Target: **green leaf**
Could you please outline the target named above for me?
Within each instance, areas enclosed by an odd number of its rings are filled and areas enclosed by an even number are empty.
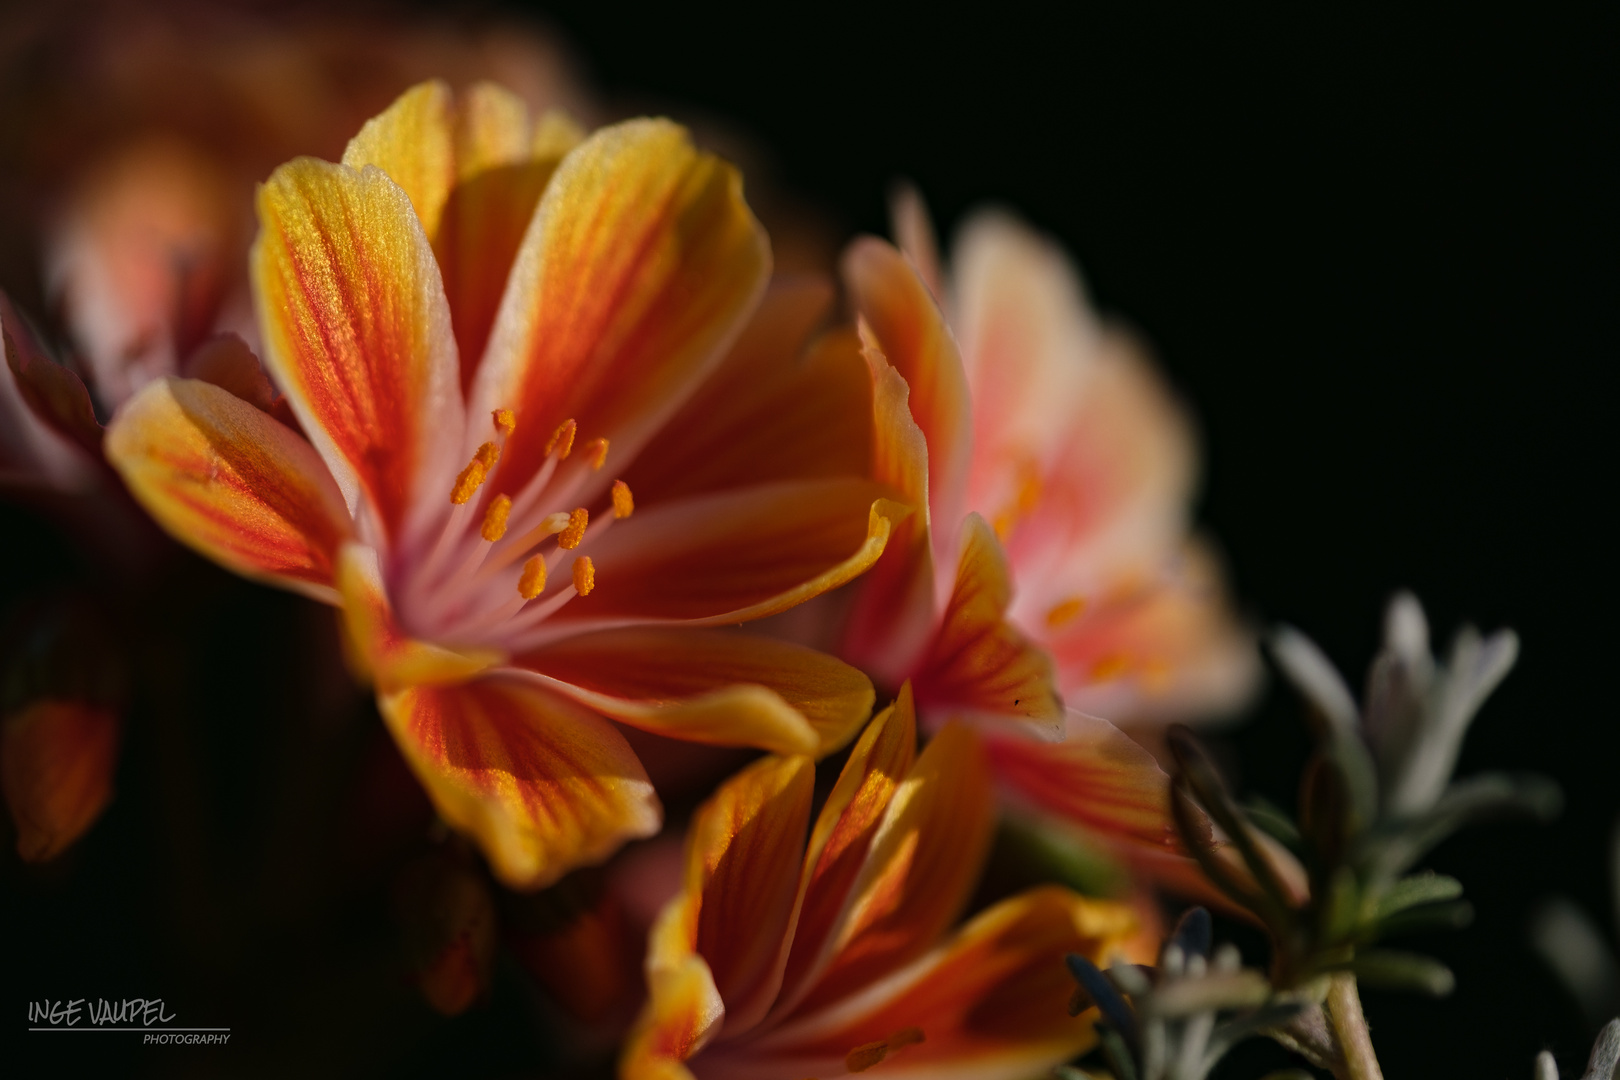
[[[1504,817],[1527,816],[1544,822],[1557,815],[1562,805],[1561,791],[1553,781],[1539,776],[1513,776],[1501,773],[1485,773],[1453,784],[1428,811],[1413,818],[1382,824],[1379,838],[1370,846],[1375,873],[1394,877],[1408,868],[1436,845],[1464,825]]]
[[[1129,888],[1129,878],[1119,864],[1104,853],[1069,831],[1026,815],[1008,814],[1003,817],[996,844],[1023,869],[1030,869],[1038,879],[1058,882],[1086,896],[1114,897],[1122,895]]]
[[[1379,899],[1375,915],[1378,919],[1384,919],[1395,913],[1417,905],[1430,904],[1457,899],[1462,895],[1463,889],[1461,882],[1449,876],[1428,871],[1403,878],[1394,883]]]
[[[1346,967],[1360,980],[1371,986],[1382,988],[1415,991],[1438,997],[1447,996],[1455,986],[1455,977],[1446,966],[1430,958],[1417,954],[1385,949],[1369,949],[1361,951]]]
[[[1418,932],[1461,929],[1473,921],[1474,907],[1465,899],[1408,907],[1370,926],[1366,941]]]

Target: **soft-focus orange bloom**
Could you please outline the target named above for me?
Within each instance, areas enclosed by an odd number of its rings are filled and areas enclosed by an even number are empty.
[[[407,13],[345,14],[315,5],[260,11],[247,4],[168,0],[132,5],[114,0],[67,0],[7,20],[0,44],[0,134],[0,231],[7,263],[26,256],[27,266],[0,266],[5,284],[32,306],[40,304],[33,275],[44,265],[46,297],[83,360],[93,393],[108,412],[153,377],[195,374],[187,361],[210,333],[233,331],[256,343],[246,270],[254,186],[279,163],[300,154],[336,157],[356,128],[410,85],[434,75],[461,86],[482,78],[499,78],[535,108],[588,108],[559,49],[528,27],[447,25]]]
[[[878,386],[876,474],[928,509],[902,525],[882,562],[864,582],[846,643],[846,655],[890,686],[911,678],[923,716],[934,726],[956,716],[983,722],[998,779],[1014,799],[1097,832],[1137,859],[1158,862],[1175,852],[1164,776],[1148,753],[1095,713],[1125,722],[1203,715],[1232,707],[1245,696],[1256,672],[1252,646],[1228,613],[1211,560],[1186,534],[1195,455],[1185,418],[1130,340],[1091,315],[1070,265],[1052,246],[1000,214],[980,216],[965,227],[952,280],[943,278],[921,202],[909,194],[898,205],[897,224],[906,254],[875,238],[855,241],[843,265]]]
[[[851,337],[828,334],[797,358],[828,297],[817,287],[767,289],[769,244],[742,199],[740,177],[666,120],[632,120],[585,137],[555,113],[532,125],[522,101],[486,83],[455,100],[441,83],[411,89],[352,140],[340,165],[300,158],[279,168],[261,190],[253,271],[266,363],[308,439],[214,384],[170,378],[151,383],[124,406],[109,429],[107,455],[152,516],[183,541],[234,570],[341,606],[353,665],[375,684],[384,719],[444,818],[477,838],[503,882],[533,888],[659,828],[660,810],[641,765],[609,719],[692,741],[818,755],[847,742],[874,700],[869,680],[843,663],[810,650],[721,628],[778,612],[849,580],[875,562],[902,508],[868,477],[870,391]]]
[[[992,830],[993,800],[989,772],[973,729],[951,724],[918,755],[911,693],[908,687],[861,737],[809,833],[814,768],[808,757],[766,757],[727,782],[698,813],[689,831],[684,889],[664,910],[650,937],[646,967],[651,998],[622,1055],[620,1073],[627,1080],[690,1077],[783,1080],[861,1072],[882,1062],[882,1075],[1030,1077],[1084,1050],[1092,1042],[1092,1016],[1070,1017],[1063,954],[1076,951],[1105,964],[1131,940],[1137,921],[1129,906],[1084,898],[1057,887],[1040,888],[997,904],[952,931],[975,885]]]
[[[51,859],[70,845],[91,826],[111,799],[121,725],[116,709],[84,701],[41,699],[0,720],[0,787],[18,831],[18,852],[29,862]]]

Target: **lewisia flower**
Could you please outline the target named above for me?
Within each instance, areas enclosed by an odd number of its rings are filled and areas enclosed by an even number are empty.
[[[232,569],[340,606],[353,664],[375,684],[383,718],[444,819],[477,839],[504,883],[534,888],[660,827],[660,809],[644,770],[610,719],[678,738],[818,756],[849,739],[872,705],[867,679],[830,656],[720,628],[774,613],[849,580],[876,560],[901,509],[866,477],[866,386],[847,338],[794,359],[825,297],[789,287],[764,293],[771,260],[767,240],[742,199],[739,175],[665,120],[630,120],[585,137],[555,114],[532,126],[521,100],[486,84],[455,101],[441,83],[411,89],[352,140],[340,165],[302,158],[278,168],[261,190],[252,273],[267,365],[307,437],[208,382],[160,379],[128,402],[109,429],[108,455],[139,499],[173,535]]]
[[[1113,837],[1143,858],[1171,846],[1165,779],[1149,754],[1093,713],[1130,721],[1162,720],[1229,709],[1246,694],[1256,669],[1252,646],[1225,609],[1212,561],[1185,532],[1194,461],[1186,420],[1131,341],[1090,314],[1068,262],[1048,244],[1003,215],[982,215],[965,227],[952,279],[942,276],[921,201],[908,193],[899,202],[897,219],[906,254],[875,238],[856,240],[845,256],[844,271],[876,378],[877,474],[927,509],[906,523],[862,589],[846,643],[845,655],[889,685],[911,678],[922,715],[934,726],[953,716],[987,721],[988,749],[1001,782],[1018,800]]]
[[[918,755],[910,686],[864,731],[810,830],[814,766],[807,756],[765,757],[724,784],[696,816],[689,831],[684,888],[664,910],[649,939],[646,968],[651,997],[622,1054],[620,1074],[628,1080],[689,1077],[783,1080],[861,1072],[882,1062],[882,1075],[1032,1077],[1090,1046],[1094,1015],[1069,1016],[1070,983],[1062,957],[1075,952],[1105,964],[1131,941],[1136,917],[1127,905],[1084,898],[1057,887],[1040,888],[998,903],[951,932],[974,887],[992,830],[995,801],[978,736],[967,725],[949,724]]]

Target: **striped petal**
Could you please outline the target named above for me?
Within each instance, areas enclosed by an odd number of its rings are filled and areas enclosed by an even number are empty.
[[[553,688],[620,722],[684,740],[820,757],[845,745],[869,715],[875,694],[867,677],[832,657],[783,641],[719,630],[642,627],[572,636],[515,658],[514,665],[539,674]]]
[[[167,378],[150,383],[122,408],[107,431],[105,454],[138,501],[175,538],[235,572],[335,603],[336,558],[351,529],[349,517],[333,479],[312,446],[269,415],[220,388],[201,381]]]
[[[832,959],[833,950],[850,915],[852,893],[892,799],[909,772],[916,756],[916,726],[910,686],[904,685],[899,699],[870,723],[850,755],[816,821],[805,860],[799,914],[775,1012],[783,1016],[793,1008]]]
[[[964,510],[965,483],[972,452],[970,404],[962,360],[954,338],[926,284],[906,257],[886,242],[868,237],[856,240],[843,256],[842,271],[857,311],[882,352],[910,387],[910,411],[926,440],[931,518],[937,522],[956,522]]]
[[[486,356],[472,391],[477,417],[502,407],[514,410],[517,426],[503,455],[502,476],[515,491],[543,461],[549,436],[562,421],[573,419],[582,439],[607,438],[618,461],[627,461],[714,368],[756,304],[769,272],[768,240],[742,200],[740,176],[729,165],[693,149],[683,128],[662,120],[634,120],[599,130],[568,155],[548,185],[516,258]]]
[[[92,826],[112,797],[122,724],[119,712],[111,707],[82,700],[44,699],[28,703],[0,720],[0,787],[16,830],[18,854],[28,863],[49,860],[62,852]]]
[[[561,158],[580,138],[578,131],[560,117],[545,125],[546,138],[537,144],[524,100],[492,83],[476,83],[457,99],[441,81],[414,86],[368,124],[349,144],[342,163],[360,171],[368,164],[380,167],[409,195],[441,269],[460,359],[461,385],[465,391],[483,354],[512,263],[543,190]]]
[[[870,567],[882,552],[894,523],[909,512],[883,496],[886,489],[865,479],[845,478],[783,482],[682,499],[640,511],[582,549],[596,564],[596,584],[589,596],[572,602],[544,624],[541,633],[553,636],[606,623],[677,620],[703,625],[733,624],[777,613],[846,582]]]
[[[960,914],[970,896],[989,844],[995,814],[989,770],[977,736],[967,726],[952,724],[943,729],[924,749],[889,802],[866,859],[850,891],[848,907],[831,947],[832,958],[796,1011],[801,1014],[817,1010],[890,973],[930,949]]]
[[[916,680],[923,708],[958,715],[1012,720],[1055,738],[1062,732],[1063,708],[1054,688],[1052,660],[1004,618],[1013,593],[1006,559],[992,531],[976,513],[964,520],[962,547],[954,590]]]
[[[378,168],[369,166],[363,171],[303,158],[279,167],[258,193],[260,233],[252,252],[253,279],[267,366],[353,508],[364,498],[383,540],[398,536],[410,508],[427,498],[437,512],[449,493],[462,437],[463,413],[449,312],[435,259],[406,192]]]
[[[720,368],[644,448],[623,475],[641,503],[650,506],[673,498],[772,481],[868,474],[871,454],[871,381],[853,332],[832,330],[810,340],[811,331],[824,316],[832,298],[829,286],[819,278],[802,277],[775,281]]]
[[[910,675],[935,626],[937,581],[929,507],[929,446],[910,408],[910,387],[890,362],[864,322],[860,327],[863,354],[871,370],[873,422],[872,477],[894,489],[917,510],[904,521],[898,523],[884,554],[860,586],[842,649],[846,656],[892,686]]]
[[[767,757],[729,779],[697,812],[688,834],[683,892],[665,908],[649,939],[648,974],[656,1010],[661,980],[680,970],[694,954],[702,957],[724,1006],[728,1031],[739,1017],[760,1016],[774,994],[791,933],[814,780],[814,766],[806,756]]]
[[[1169,780],[1151,754],[1109,722],[1071,711],[1067,720],[1067,737],[1060,743],[1043,742],[1010,734],[986,739],[986,749],[998,782],[1013,801],[1079,826],[1129,860],[1137,861],[1165,856],[1185,856],[1177,840],[1169,802]]]
[[[498,879],[513,888],[532,889],[548,885],[571,869],[603,860],[628,840],[653,834],[661,824],[661,809],[639,762],[613,725],[568,700],[519,678],[496,674],[451,686],[414,686],[381,695],[378,703],[389,729],[441,816],[452,826],[476,838]]]
[[[1087,899],[1055,887],[1045,887],[1003,901],[974,918],[947,943],[884,980],[868,983],[818,1014],[805,1017],[728,1052],[719,1047],[704,1056],[702,1073],[706,1080],[789,1080],[796,1077],[840,1075],[882,1062],[883,1076],[1009,1080],[1036,1076],[1094,1045],[1094,1012],[1071,1018],[1065,1008],[1073,986],[1062,959],[1069,952],[1079,953],[1102,965],[1126,947],[1134,928],[1135,916],[1128,905]]]

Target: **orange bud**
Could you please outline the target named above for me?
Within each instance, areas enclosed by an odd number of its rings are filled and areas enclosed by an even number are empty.
[[[92,825],[110,800],[120,732],[119,714],[111,708],[73,700],[39,699],[6,717],[0,727],[0,785],[18,831],[18,852],[25,861],[45,861],[65,850]]]

